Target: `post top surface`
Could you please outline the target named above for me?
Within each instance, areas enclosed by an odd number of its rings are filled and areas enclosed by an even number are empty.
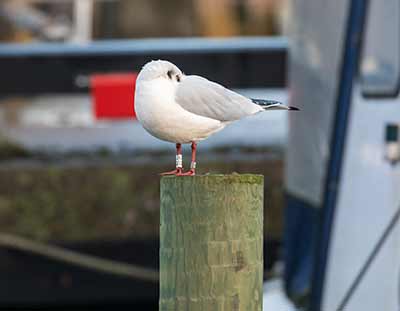
[[[200,181],[204,182],[204,181],[220,183],[220,182],[233,183],[241,183],[258,184],[262,184],[264,180],[264,176],[259,174],[243,174],[233,173],[231,174],[209,174],[190,176],[165,176],[161,177],[161,181],[173,180],[188,181],[186,180],[196,181]]]

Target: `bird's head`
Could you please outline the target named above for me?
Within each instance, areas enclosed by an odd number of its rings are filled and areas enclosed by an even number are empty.
[[[167,61],[161,60],[157,60],[155,61],[151,61],[145,64],[141,70],[138,76],[138,81],[149,81],[160,78],[169,80],[172,82],[180,82],[184,75],[178,67],[172,63]]]

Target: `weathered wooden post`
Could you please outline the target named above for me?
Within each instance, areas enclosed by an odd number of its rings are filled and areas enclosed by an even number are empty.
[[[231,175],[208,175],[188,177],[162,177],[161,182],[160,271],[160,290],[159,311],[178,311],[182,310],[195,311],[257,311],[262,310],[263,258],[263,175],[233,174]]]

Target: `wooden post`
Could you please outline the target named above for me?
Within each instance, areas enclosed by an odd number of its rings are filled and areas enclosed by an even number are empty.
[[[178,311],[182,310],[197,311],[262,311],[263,257],[263,175],[233,174],[231,175],[206,175],[190,177],[165,177],[161,178],[160,245],[160,290],[159,311]]]

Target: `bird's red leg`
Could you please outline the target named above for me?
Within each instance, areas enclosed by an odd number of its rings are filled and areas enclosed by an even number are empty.
[[[196,154],[197,146],[196,142],[192,142],[191,148],[192,152],[192,155],[190,169],[188,172],[178,174],[176,175],[183,176],[193,176],[195,175],[196,165]]]
[[[162,173],[159,175],[178,175],[182,174],[183,170],[182,157],[182,148],[180,143],[177,143],[176,146],[176,169],[172,171]]]

